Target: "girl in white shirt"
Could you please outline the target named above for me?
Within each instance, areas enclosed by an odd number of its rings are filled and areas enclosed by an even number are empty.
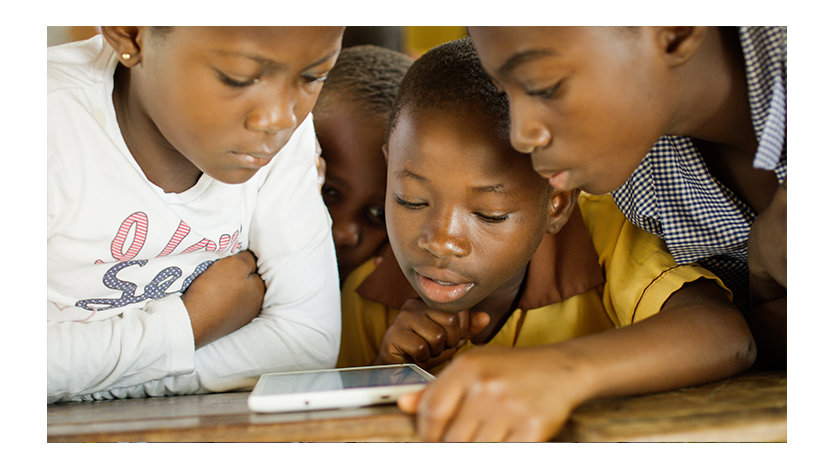
[[[214,392],[251,387],[261,373],[334,366],[340,333],[338,277],[328,214],[320,196],[315,163],[317,149],[310,111],[340,49],[342,27],[103,27],[101,36],[48,49],[48,220],[47,239],[48,401]]]

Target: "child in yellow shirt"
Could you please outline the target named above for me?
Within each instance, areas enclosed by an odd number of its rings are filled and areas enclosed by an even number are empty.
[[[677,266],[659,238],[640,230],[625,220],[609,196],[592,196],[573,191],[556,192],[530,167],[527,156],[512,149],[508,136],[508,104],[482,69],[469,39],[440,45],[417,60],[403,79],[389,126],[386,153],[388,168],[386,211],[390,248],[379,267],[369,261],[349,277],[342,289],[343,329],[339,366],[373,363],[415,362],[440,374],[422,394],[401,398],[401,409],[417,414],[418,433],[429,441],[538,441],[554,437],[575,406],[594,397],[658,391],[722,378],[745,370],[755,358],[755,347],[742,315],[717,277],[696,264]]]

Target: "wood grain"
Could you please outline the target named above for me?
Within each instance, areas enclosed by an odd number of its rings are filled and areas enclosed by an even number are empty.
[[[47,406],[47,442],[410,442],[418,440],[413,417],[401,413],[395,406],[388,405],[351,409],[269,414],[251,413],[246,406],[248,391],[205,395],[54,404]],[[787,442],[787,381],[785,371],[752,373],[700,386],[647,395],[595,400],[578,407],[555,440],[580,442]]]

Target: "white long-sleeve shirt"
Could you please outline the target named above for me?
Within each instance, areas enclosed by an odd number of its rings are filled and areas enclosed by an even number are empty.
[[[247,182],[230,186],[203,174],[195,186],[181,193],[166,193],[147,179],[122,140],[111,99],[117,56],[99,35],[91,40],[48,49],[47,273],[47,401],[200,393],[251,387],[261,373],[334,366],[340,334],[339,285],[329,216],[320,196],[315,165],[316,145],[312,119],[309,115],[278,155]],[[195,351],[190,321],[180,294],[210,262],[248,248],[258,257],[258,270],[267,287],[261,312],[251,323]]]

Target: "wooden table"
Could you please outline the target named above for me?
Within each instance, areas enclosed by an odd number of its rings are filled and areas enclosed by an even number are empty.
[[[394,406],[380,406],[351,409],[275,414],[250,413],[246,406],[247,392],[204,395],[56,404],[47,406],[47,442],[334,442],[347,441],[408,442],[417,440],[413,417],[403,414]],[[656,394],[590,401],[576,409],[556,440],[576,442],[625,442],[640,441],[665,442],[787,442],[787,407],[786,372],[780,371],[750,373],[705,385]]]

